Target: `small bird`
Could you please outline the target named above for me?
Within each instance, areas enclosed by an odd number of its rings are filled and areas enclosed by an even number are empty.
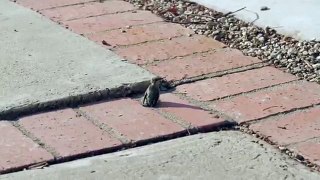
[[[162,82],[163,78],[157,76],[151,79],[151,83],[147,89],[145,93],[142,101],[142,105],[146,107],[155,107],[158,101],[160,95],[160,91],[159,87],[161,82]]]

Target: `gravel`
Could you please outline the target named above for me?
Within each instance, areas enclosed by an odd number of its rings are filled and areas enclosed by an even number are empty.
[[[310,41],[300,41],[288,36],[278,34],[275,29],[268,27],[264,29],[253,25],[253,22],[248,23],[233,17],[234,12],[224,14],[189,1],[173,0],[125,0],[145,10],[148,10],[164,18],[165,21],[174,23],[178,23],[188,28],[192,29],[195,33],[205,35],[219,41],[224,43],[230,47],[238,49],[242,51],[244,55],[256,57],[260,59],[264,62],[268,62],[276,67],[309,81],[320,83],[320,41],[315,39]],[[244,8],[237,10],[240,11],[244,9]]]

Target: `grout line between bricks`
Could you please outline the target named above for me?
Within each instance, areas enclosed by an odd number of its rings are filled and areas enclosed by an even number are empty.
[[[87,16],[85,17],[77,18],[73,18],[61,21],[59,22],[66,22],[75,20],[84,19],[95,17],[97,17],[107,15],[121,14],[122,13],[132,12],[132,13],[136,11],[137,10],[127,10],[125,11],[119,11],[112,13],[105,13],[94,15]]]
[[[158,108],[153,108],[154,111],[165,118],[166,119],[174,123],[179,125],[183,128],[186,129],[189,135],[191,134],[190,131],[192,131],[196,128],[195,127],[191,125],[193,124],[187,122],[180,118],[176,116],[171,113],[166,112]],[[134,100],[139,101],[140,99],[140,97],[136,97],[138,98],[131,98]],[[161,104],[161,101],[160,102]]]
[[[173,82],[173,86],[175,87],[181,85],[203,80],[217,77],[221,77],[223,76],[241,72],[244,72],[250,70],[262,68],[268,66],[268,63],[267,63],[257,62],[259,63],[255,63],[248,65],[239,67],[226,70],[219,71],[198,76],[190,77],[192,78],[187,78],[179,80]]]
[[[271,116],[273,117],[269,117],[263,118],[257,121],[253,121],[255,120],[246,123],[247,127],[248,126],[258,123],[262,123],[268,121],[278,121],[281,117],[282,116],[293,115],[300,112],[303,112],[311,108],[320,108],[320,105],[316,105],[318,104],[314,105],[313,105],[309,108],[305,108],[299,109],[285,113],[282,113],[282,115],[280,111],[280,113],[277,117]],[[319,136],[320,138],[320,135]]]
[[[170,113],[164,111],[160,109],[155,109],[156,112],[167,119],[175,123],[180,125],[181,127],[185,128],[188,132],[189,134],[191,133],[189,131],[194,130],[192,129],[196,129],[195,128],[192,124],[185,121],[183,119],[176,116]]]
[[[145,68],[145,66],[151,65],[155,65],[163,62],[167,62],[166,61],[178,58],[182,58],[187,57],[194,55],[201,54],[205,54],[211,52],[216,52],[216,49],[211,49],[209,50],[197,52],[193,52],[188,54],[183,55],[175,56],[169,58],[161,59],[156,59],[151,62],[149,62],[142,64],[138,64],[140,67]],[[164,41],[162,40],[158,42]],[[137,63],[132,63],[135,64]],[[182,35],[181,37],[183,37]]]
[[[210,113],[218,115],[220,117],[221,117],[226,120],[230,120],[234,119],[229,116],[208,106],[208,103],[204,102],[201,102],[194,99],[185,95],[186,94],[174,93],[176,95],[180,98],[184,100],[185,100],[191,104],[199,107],[206,111],[209,111]]]
[[[212,127],[201,126],[199,127],[193,126],[192,123],[187,122],[182,119],[182,118],[178,117],[173,114],[169,112],[166,112],[160,108],[154,108],[153,110],[155,111],[162,116],[171,121],[179,125],[187,130],[188,135],[190,135],[203,132],[211,132],[219,130],[226,130],[233,129],[234,131],[234,127],[238,124],[236,123],[235,125],[235,121],[232,120],[232,118],[220,112],[208,107],[205,103],[196,100],[191,98],[184,95],[173,93],[183,100],[185,100],[192,105],[200,107],[203,111],[207,111],[210,114],[216,115],[220,117],[224,118],[225,122],[221,124],[216,124]],[[137,101],[142,97],[138,96],[134,96],[136,97],[131,98]],[[174,90],[167,90],[160,94],[170,93]],[[161,100],[159,100],[160,102],[161,104]]]
[[[174,36],[172,37],[159,39],[146,41],[144,42],[127,45],[124,45],[118,46],[115,48],[113,49],[117,50],[119,46],[122,49],[128,48],[134,46],[138,46],[150,43],[159,42],[161,42],[170,41],[174,39],[178,39],[184,37],[189,37],[187,33],[186,35]],[[213,48],[208,50],[197,52],[193,52],[185,55],[175,56],[169,58],[161,59],[157,59],[153,61],[163,61],[176,58],[179,57],[184,57],[189,56],[195,54],[203,53],[216,52],[217,49],[223,49],[221,48]],[[161,21],[159,22],[155,22],[157,23],[161,23]],[[191,34],[194,35],[194,34],[195,33]],[[200,35],[195,35],[198,36]]]
[[[182,58],[191,56],[201,54],[205,55],[209,53],[214,53],[218,51],[216,50],[222,50],[220,49],[214,48],[212,49],[198,52],[194,52],[187,54],[183,55],[175,56],[169,58],[161,59],[156,59],[151,62],[143,63],[145,64],[137,64],[141,67],[144,68],[149,65],[156,65],[163,62],[174,59],[178,58]],[[269,66],[270,64],[271,63],[260,61],[262,62],[253,63],[249,65],[242,66],[240,67],[234,68],[232,69],[236,69],[252,65],[258,64],[262,64],[265,66]],[[149,42],[160,42],[168,39],[166,38],[164,39],[154,40],[142,43],[145,44]],[[177,38],[185,37],[183,34],[182,36],[174,37]],[[132,46],[139,45],[141,44],[139,43],[137,44],[133,44]],[[125,48],[132,47],[130,46],[132,45],[128,45],[128,47],[123,47]],[[112,50],[117,50],[117,48],[113,48]],[[218,71],[218,72],[222,72],[223,71]],[[131,64],[135,64],[137,63],[133,63]],[[217,72],[213,72],[216,73],[218,73]],[[230,70],[232,70],[231,68]],[[224,71],[226,71],[225,69]],[[196,77],[198,77],[197,75]]]
[[[265,119],[278,116],[280,115],[284,115],[295,112],[299,110],[306,110],[320,105],[320,101],[319,103],[309,105],[301,107],[296,108],[292,108],[288,110],[282,112],[278,112],[273,114],[268,115],[264,117],[258,118],[244,122],[240,123],[241,125],[244,124],[249,125],[255,123],[257,123]]]
[[[36,12],[42,11],[45,10],[49,10],[58,8],[72,6],[77,5],[86,4],[94,2],[99,2],[99,0],[91,0],[93,1],[82,2],[71,4],[63,5],[52,7],[40,9],[36,10]],[[109,0],[111,1],[113,0]],[[35,10],[34,8],[33,10]]]
[[[54,159],[56,160],[61,159],[62,156],[52,147],[48,145],[43,142],[38,138],[32,134],[32,133],[27,130],[21,125],[16,121],[15,122],[11,122],[11,124],[15,127],[24,135],[29,138],[34,142],[44,149],[52,155],[53,155]]]
[[[127,48],[133,46],[143,45],[144,44],[156,42],[160,42],[166,40],[170,40],[177,39],[182,37],[186,37],[186,35],[177,35],[179,36],[174,36],[167,38],[165,38],[150,40],[137,43],[135,43],[127,45],[115,45],[116,47],[112,49],[114,50]]]
[[[320,135],[318,136],[317,136],[303,140],[295,142],[285,145],[285,147],[290,148],[291,148],[296,145],[307,142],[311,142],[315,141],[320,140]]]
[[[113,28],[100,31],[85,33],[79,33],[79,35],[87,36],[99,33],[103,33],[117,30],[120,30],[126,27],[120,27],[118,28]],[[133,27],[137,27],[147,25],[159,23],[164,22],[163,20],[160,20],[158,21],[147,23],[132,25],[129,26]],[[60,25],[64,25],[61,21],[60,24]]]
[[[292,80],[285,82],[274,84],[266,87],[258,88],[244,92],[239,93],[227,96],[221,97],[222,98],[217,98],[210,100],[206,101],[204,101],[209,103],[211,102],[220,101],[224,101],[230,98],[232,98],[243,95],[248,95],[254,93],[261,92],[272,91],[273,89],[280,88],[284,86],[286,86],[292,84],[298,84],[304,82],[304,80],[302,79],[294,79],[296,80]],[[179,93],[182,94],[186,94],[184,93]]]
[[[82,116],[92,123],[92,124],[96,126],[102,130],[106,132],[112,137],[113,137],[117,139],[123,144],[129,144],[131,142],[127,137],[111,127],[106,124],[101,123],[95,118],[91,116],[87,113],[86,112],[79,109],[79,108],[75,108],[73,109],[78,115]]]
[[[243,127],[248,129],[248,132],[242,131],[245,133],[252,135],[252,132],[257,135],[254,137],[262,139],[272,145],[275,145],[280,147],[284,147],[288,148],[298,144],[310,141],[317,139],[319,139],[320,141],[320,135],[318,136],[317,136],[303,140],[287,144],[281,145],[280,145],[274,141],[269,138],[272,136],[267,136],[262,133],[261,133],[250,128],[251,125],[262,122],[269,121],[278,121],[278,119],[270,117],[263,119],[257,122],[252,122],[250,121],[246,123],[240,125]],[[290,114],[295,113],[300,111],[302,110],[298,110],[296,111],[287,113]],[[286,115],[288,114],[284,114],[282,115]]]
[[[107,125],[99,123],[96,119],[92,117],[85,112],[77,108],[76,108],[74,109],[73,109],[76,113],[84,117],[89,121],[93,123],[96,126],[108,133],[113,137],[114,137],[123,143],[125,146],[121,149],[120,150],[133,148],[154,143],[161,142],[166,140],[175,139],[182,136],[191,135],[189,129],[187,129],[177,132],[171,133],[173,134],[168,134],[151,138],[137,141],[135,141],[127,139],[125,135],[123,135],[114,129],[110,127]],[[193,132],[194,135],[197,132]],[[167,119],[170,120],[172,119]]]
[[[297,82],[301,80],[299,79],[294,79],[296,80],[291,80],[286,82],[278,83],[271,85],[266,87],[258,88],[244,92],[242,92],[231,95],[221,97],[206,101],[207,102],[212,102],[222,100],[222,101],[226,99],[231,98],[238,96],[245,95],[253,93],[260,91],[262,91],[274,88],[274,87],[279,86],[290,84],[294,83],[292,82]]]

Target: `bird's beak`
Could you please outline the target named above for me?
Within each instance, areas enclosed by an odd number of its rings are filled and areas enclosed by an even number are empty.
[[[155,80],[157,81],[162,81],[163,79],[164,78],[160,77]]]
[[[165,81],[164,78],[160,78],[159,80],[160,82],[164,82]]]

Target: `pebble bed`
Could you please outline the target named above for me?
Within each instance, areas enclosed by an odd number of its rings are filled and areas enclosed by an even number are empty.
[[[194,2],[177,0],[125,0],[144,10],[148,10],[162,17],[165,21],[179,24],[191,29],[197,34],[202,34],[224,43],[230,47],[238,49],[242,51],[244,55],[257,57],[264,62],[268,62],[276,67],[309,81],[320,83],[320,41],[315,39],[310,41],[299,41],[291,37],[283,35],[277,33],[276,30],[269,27],[261,28],[254,25],[253,22],[245,22],[236,18],[233,15],[237,12],[232,12],[224,14],[205,7]],[[244,8],[237,10],[240,11],[244,9]]]

